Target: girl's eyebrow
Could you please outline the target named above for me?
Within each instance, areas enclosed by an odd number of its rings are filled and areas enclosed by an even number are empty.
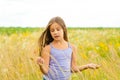
[[[50,28],[50,31],[53,31],[54,29],[55,28]]]

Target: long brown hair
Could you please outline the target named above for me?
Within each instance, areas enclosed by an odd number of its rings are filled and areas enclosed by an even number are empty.
[[[58,17],[54,17],[51,19],[46,27],[45,31],[42,33],[38,41],[39,45],[40,53],[41,56],[41,52],[43,48],[44,47],[53,41],[53,39],[50,33],[50,26],[54,23],[56,22],[58,24],[62,27],[64,34],[64,40],[68,41],[67,32],[66,26],[64,20],[60,17],[56,16]]]

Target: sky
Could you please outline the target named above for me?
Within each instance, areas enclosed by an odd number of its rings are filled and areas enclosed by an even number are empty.
[[[120,0],[0,0],[0,26],[9,27],[9,26],[18,27],[45,27],[48,23],[50,19],[56,16],[60,16],[65,22],[68,27],[120,27]]]

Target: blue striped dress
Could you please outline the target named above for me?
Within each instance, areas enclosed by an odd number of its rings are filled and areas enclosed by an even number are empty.
[[[71,72],[71,63],[72,53],[72,49],[70,45],[69,44],[68,42],[68,48],[63,50],[58,49],[52,46],[54,45],[50,44],[51,49],[50,52],[50,56],[51,54],[50,58],[49,69],[48,73],[43,76],[44,79],[47,80],[70,80]]]

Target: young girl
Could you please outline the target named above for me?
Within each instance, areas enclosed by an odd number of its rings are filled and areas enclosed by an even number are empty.
[[[76,56],[77,52],[76,51],[76,47],[73,45],[69,43],[68,39],[66,26],[62,18],[58,17],[55,17],[51,19],[48,24],[45,30],[42,34],[39,39],[40,55],[40,57],[38,57],[37,62],[39,64],[41,72],[45,75],[43,76],[44,80],[69,80],[71,75],[71,73],[76,72],[77,72],[87,69],[96,69],[100,66],[96,64],[94,64],[92,63],[80,66],[77,66],[76,60]]]

